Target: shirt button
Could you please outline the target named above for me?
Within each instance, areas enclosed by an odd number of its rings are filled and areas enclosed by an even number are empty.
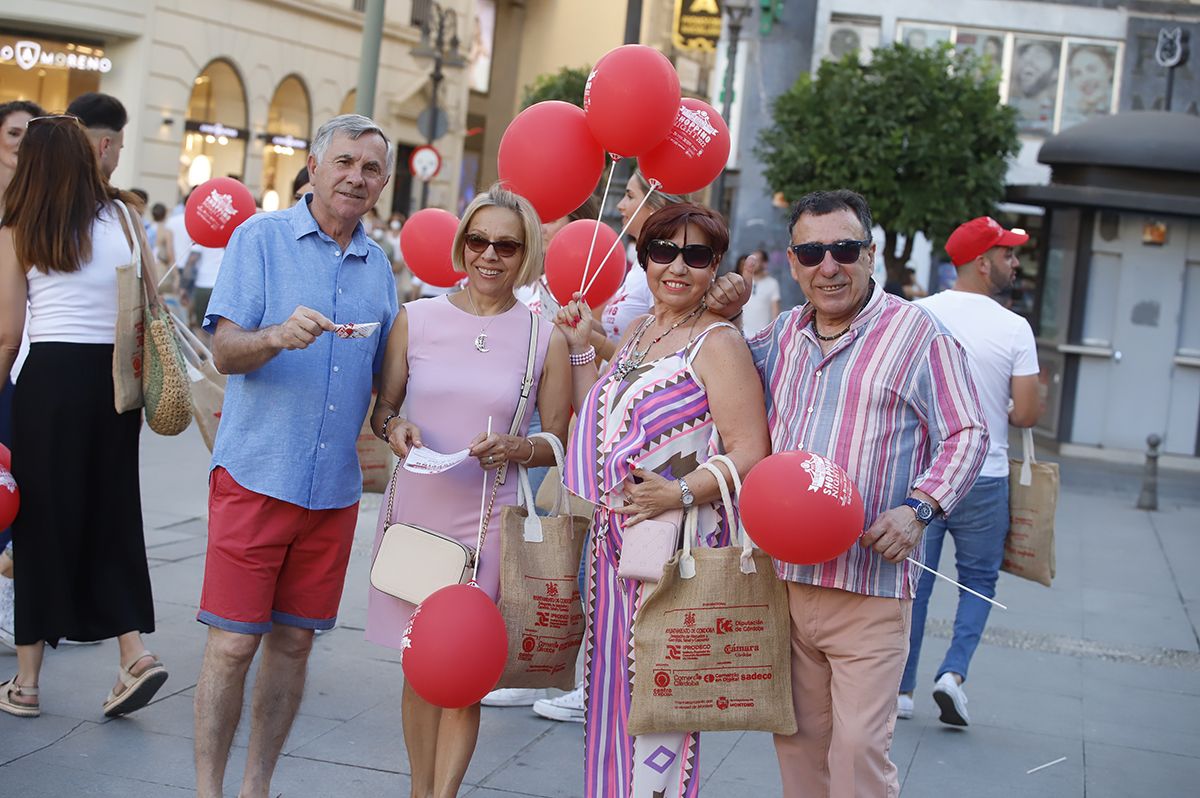
[[[816,371],[814,376],[818,378],[821,376],[822,372],[819,370],[817,371]]]
[[[340,367],[335,365],[332,370],[336,373],[340,371]]]
[[[812,413],[814,412],[814,407],[812,406],[810,406],[807,408],[807,412],[811,414]]]
[[[327,408],[331,411],[335,411],[336,409],[335,405],[331,404]]]
[[[340,288],[337,289],[337,294],[340,295],[343,293],[342,289]]]
[[[320,449],[324,449],[326,448],[326,444],[324,443],[320,443]]]
[[[335,250],[334,253],[335,257],[340,257],[341,253],[341,251],[339,250]]]

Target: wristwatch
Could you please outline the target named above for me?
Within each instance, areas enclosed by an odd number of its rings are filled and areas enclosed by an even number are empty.
[[[934,507],[930,504],[915,498],[909,497],[903,503],[914,510],[916,515],[916,519],[926,525],[930,523],[936,514]]]
[[[688,509],[692,507],[695,501],[694,495],[683,478],[679,478],[678,481],[681,491],[681,496],[682,504],[685,509]]]

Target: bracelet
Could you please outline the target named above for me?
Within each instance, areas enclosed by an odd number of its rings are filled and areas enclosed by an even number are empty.
[[[385,418],[381,428],[381,432],[377,435],[380,439],[386,442],[388,441],[388,426],[390,422],[400,417],[398,414],[391,414]]]
[[[535,456],[536,454],[536,450],[534,442],[529,438],[524,438],[524,441],[530,445],[531,449],[530,455],[523,460],[518,461],[519,465],[525,466],[529,465]]]
[[[571,366],[583,366],[592,363],[596,358],[596,351],[594,346],[589,346],[585,352],[578,354],[571,353],[569,356]]]

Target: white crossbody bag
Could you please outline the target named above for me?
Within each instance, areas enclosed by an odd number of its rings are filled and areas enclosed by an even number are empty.
[[[485,541],[495,498],[500,485],[505,481],[507,464],[502,465],[497,471],[485,511],[481,517],[476,547],[472,547],[432,529],[414,524],[392,523],[391,516],[398,473],[403,464],[398,463],[391,479],[387,501],[388,513],[383,536],[371,568],[370,578],[372,586],[383,593],[414,604],[419,604],[432,593],[446,586],[470,581],[477,572],[479,555]],[[537,314],[531,314],[532,319],[526,368],[519,399],[509,434],[518,434],[533,385],[539,322]]]

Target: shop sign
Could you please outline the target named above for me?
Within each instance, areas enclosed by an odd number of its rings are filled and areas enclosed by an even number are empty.
[[[244,131],[239,129],[226,126],[219,122],[200,122],[193,120],[188,120],[185,124],[186,130],[212,136],[218,138],[224,137],[228,139],[238,139],[244,137]]]
[[[720,38],[722,27],[720,0],[674,0],[674,22],[672,30],[672,37],[675,47],[679,49],[713,52]]]
[[[279,134],[263,133],[262,137],[268,145],[290,148],[294,150],[307,150],[309,146],[308,140],[298,138],[287,134]]]
[[[23,70],[28,71],[37,67],[52,67],[92,72],[109,73],[112,68],[112,61],[106,57],[68,51],[51,50],[43,47],[42,43],[30,40],[15,40],[11,43],[0,44],[0,63],[13,62]]]

